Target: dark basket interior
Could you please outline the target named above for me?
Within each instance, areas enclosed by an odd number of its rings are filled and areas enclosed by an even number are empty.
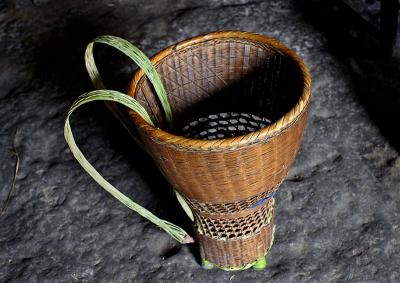
[[[270,124],[270,120],[258,116],[253,114],[229,112],[221,112],[223,113],[209,114],[209,115],[194,119],[188,122],[181,130],[178,134],[187,137],[195,139],[204,139],[209,140],[229,138],[247,134],[248,133],[253,132]]]
[[[257,130],[277,120],[287,113],[298,101],[302,93],[303,81],[299,66],[295,63],[293,59],[273,48],[253,41],[230,38],[211,40],[174,52],[157,63],[156,68],[161,77],[168,94],[176,125],[175,134],[202,139],[224,138],[241,135]],[[152,88],[145,78],[139,88],[137,98],[146,109],[157,126],[165,129],[164,117]],[[235,122],[236,116],[244,122]],[[218,127],[209,126],[217,121]],[[218,122],[227,120],[228,124],[222,124]]]

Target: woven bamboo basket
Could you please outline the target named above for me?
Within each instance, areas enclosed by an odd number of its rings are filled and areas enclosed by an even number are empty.
[[[230,31],[212,33],[186,40],[163,50],[150,59],[165,85],[175,122],[175,129],[167,131],[165,118],[154,90],[142,70],[136,71],[130,85],[128,94],[138,100],[155,122],[156,128],[150,125],[132,110],[129,114],[146,149],[154,159],[161,172],[188,203],[195,219],[194,231],[205,267],[217,266],[224,269],[232,270],[250,267],[261,268],[265,265],[265,256],[270,249],[274,238],[274,194],[285,177],[298,151],[308,112],[310,97],[310,76],[302,60],[292,51],[277,41],[267,37],[245,32]]]

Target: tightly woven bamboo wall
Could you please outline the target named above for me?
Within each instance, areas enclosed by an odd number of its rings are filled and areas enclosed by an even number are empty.
[[[249,200],[259,201],[267,197],[276,190],[286,175],[298,151],[307,116],[310,97],[310,76],[302,60],[292,51],[277,41],[264,36],[242,32],[217,32],[190,39],[169,47],[154,56],[151,60],[161,77],[167,91],[177,128],[169,131],[165,130],[165,121],[157,99],[148,81],[140,69],[134,74],[129,90],[129,95],[134,96],[146,109],[158,127],[152,127],[136,114],[130,113],[131,119],[138,129],[139,135],[161,171],[173,186],[188,202],[197,217],[209,217],[210,221],[222,218],[233,218],[254,208]],[[234,267],[245,264],[267,252],[271,232],[273,207],[267,216],[269,221],[262,220],[264,227],[245,240],[239,237],[222,241],[218,236],[210,237],[196,229],[200,243],[202,254],[220,266]],[[196,139],[182,136],[179,131],[193,119],[223,112],[249,113],[268,119],[271,123],[267,126],[245,134],[222,139]],[[259,210],[270,204],[269,200],[257,206],[254,210]],[[245,255],[240,261],[235,252]],[[256,242],[263,243],[261,251]],[[228,256],[222,257],[224,248]],[[241,245],[238,251],[238,243],[247,243]]]

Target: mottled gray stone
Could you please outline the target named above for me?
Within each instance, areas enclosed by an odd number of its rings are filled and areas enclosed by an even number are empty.
[[[4,205],[12,184],[16,160],[15,149],[20,160],[19,169],[9,203],[0,219],[0,282],[283,282],[396,282],[400,281],[400,167],[397,113],[400,103],[398,55],[389,62],[347,51],[350,47],[348,42],[340,43],[312,17],[309,10],[315,1],[178,1],[167,0],[159,1],[90,1],[8,0],[0,2],[0,138],[0,209]],[[92,88],[84,69],[83,55],[85,44],[95,35],[112,34],[124,37],[134,42],[150,55],[168,45],[191,36],[220,29],[239,29],[269,35],[283,42],[301,55],[310,69],[313,80],[313,97],[310,114],[301,149],[294,165],[276,197],[276,241],[268,258],[268,268],[260,272],[248,271],[233,273],[216,270],[206,271],[201,268],[191,247],[178,245],[164,233],[123,206],[100,189],[83,171],[72,157],[63,139],[63,121],[68,105],[80,94]],[[102,104],[94,104],[76,114],[72,119],[74,132],[83,151],[107,179],[138,202],[167,219],[189,225],[167,185],[150,160],[134,146]],[[109,87],[123,89],[134,68],[128,61],[104,48],[98,48],[100,66]],[[363,12],[375,15],[376,6]],[[318,15],[319,11],[310,10],[312,15]]]

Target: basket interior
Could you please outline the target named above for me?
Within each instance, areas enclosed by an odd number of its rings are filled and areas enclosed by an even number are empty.
[[[184,125],[182,129],[178,129],[178,134],[189,138],[211,140],[218,139],[222,139],[244,135],[264,127],[271,123],[268,119],[252,114],[231,112],[221,112],[219,113],[211,114],[190,120]]]
[[[176,134],[199,139],[216,139],[242,135],[259,129],[277,120],[290,110],[298,101],[302,93],[303,84],[302,77],[299,67],[293,60],[270,46],[246,39],[229,38],[215,39],[189,46],[185,48],[172,53],[156,63],[156,68],[166,88],[176,125]],[[139,83],[136,97],[149,113],[151,117],[158,127],[165,129],[165,120],[157,98],[147,79],[143,78]],[[242,121],[246,129],[243,129],[237,121]],[[213,122],[217,122],[218,126],[212,128]],[[221,124],[220,121],[225,121],[229,124]]]

